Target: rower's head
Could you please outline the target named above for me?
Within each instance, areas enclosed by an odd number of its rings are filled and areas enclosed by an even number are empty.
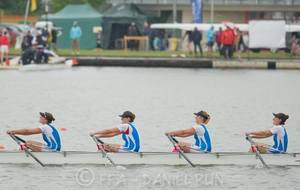
[[[121,117],[122,124],[124,124],[134,122],[135,118],[135,114],[130,111],[126,111],[121,115],[118,116]]]
[[[208,123],[210,119],[210,115],[205,111],[200,111],[196,113],[193,114],[196,116],[195,119],[196,123],[199,124],[206,124]]]
[[[51,121],[55,121],[55,119],[51,113],[47,112],[40,112],[40,117],[39,122],[42,124],[49,124],[53,122]]]
[[[283,113],[273,113],[274,118],[273,119],[273,125],[284,125],[286,121],[289,117],[290,116]]]

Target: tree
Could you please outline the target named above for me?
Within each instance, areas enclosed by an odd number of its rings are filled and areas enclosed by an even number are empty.
[[[51,12],[56,12],[60,10],[64,7],[69,4],[81,4],[88,3],[92,5],[93,7],[97,8],[104,2],[106,1],[104,0],[51,0]]]
[[[106,0],[49,0],[50,4],[50,12],[56,12],[60,10],[68,4],[81,4],[88,3],[92,5],[93,7],[97,8]],[[21,15],[25,13],[26,6],[27,0],[0,0],[0,9],[4,10],[9,13],[16,14],[21,14]],[[45,0],[38,0],[38,10],[33,14],[43,14],[45,10],[43,7],[44,7],[43,2],[44,4]]]
[[[0,9],[1,9],[9,13],[18,14],[23,14],[25,11],[26,4],[26,0],[1,0],[0,3]]]

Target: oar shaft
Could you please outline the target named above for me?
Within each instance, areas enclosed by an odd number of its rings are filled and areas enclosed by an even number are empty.
[[[180,155],[183,156],[184,159],[193,167],[195,167],[195,163],[194,165],[180,148],[179,150],[178,150]],[[169,135],[167,135],[168,138],[173,145],[174,146],[176,146],[178,143],[178,141],[173,137]]]
[[[45,166],[34,154],[30,152],[26,146],[24,147],[23,147],[25,152],[26,152],[27,155],[29,155],[37,162],[43,167],[45,167]],[[21,142],[23,143],[27,142],[25,140],[21,139],[21,138],[11,134],[9,134],[12,139],[19,145],[21,146]]]
[[[100,149],[100,150],[105,157],[106,158],[108,159],[111,164],[115,167],[116,167],[116,165],[114,161],[109,157],[107,153],[104,149]],[[91,136],[97,145],[100,143],[102,145],[105,143],[102,141],[94,135],[91,135]]]
[[[257,156],[264,166],[264,167],[269,168],[269,167],[264,160],[261,155],[259,151],[256,147],[255,143],[252,138],[248,135],[246,137],[247,142],[248,140],[249,142],[251,145],[251,146],[255,146],[256,150],[255,151],[256,156]]]

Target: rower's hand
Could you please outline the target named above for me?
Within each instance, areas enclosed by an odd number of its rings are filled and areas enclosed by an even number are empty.
[[[166,132],[165,135],[168,136],[173,136],[171,132]]]
[[[15,133],[15,131],[13,130],[7,130],[7,134],[12,135],[16,134]]]

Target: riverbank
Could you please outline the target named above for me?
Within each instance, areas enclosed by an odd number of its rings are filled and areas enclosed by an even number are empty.
[[[82,57],[132,57],[155,58],[172,58],[176,57],[185,58],[194,58],[196,57],[192,54],[187,53],[189,52],[177,51],[142,51],[108,50],[103,50],[97,51],[93,49],[91,50],[81,50],[79,56]],[[268,51],[263,51],[256,53],[250,51],[241,53],[241,59],[269,59],[300,60],[300,56],[292,56],[288,53],[281,51],[275,53]],[[73,56],[71,49],[59,49],[57,53],[60,56],[65,57],[69,57]],[[223,59],[218,52],[214,52],[212,55],[208,55],[205,51],[202,58],[211,59]],[[12,56],[18,56],[21,54],[20,50],[11,49],[10,51]],[[234,59],[238,59],[236,54],[234,54]],[[195,58],[200,58],[199,56]]]
[[[116,57],[78,57],[78,66],[110,66],[133,67],[157,67],[180,68],[194,68],[227,69],[287,69],[300,70],[300,60],[288,60],[280,59],[282,60],[270,59],[258,59],[236,60],[226,60],[216,59],[194,58],[146,58],[138,57],[140,58]]]
[[[247,52],[241,54],[241,58],[234,57],[232,60],[227,60],[221,57],[216,53],[211,56],[204,55],[204,57],[196,57],[185,52],[155,51],[135,51],[113,50],[103,50],[99,51],[93,50],[82,50],[77,58],[79,64],[76,66],[113,66],[136,67],[157,67],[192,68],[205,68],[228,69],[291,69],[300,70],[300,57],[291,57],[288,53],[282,52],[273,53],[268,51],[263,51],[259,53]],[[61,50],[57,53],[61,56],[70,59],[73,57],[71,50]],[[0,66],[0,70],[17,69],[14,67],[6,67]],[[17,56],[21,53],[17,50],[12,50],[12,55]]]

